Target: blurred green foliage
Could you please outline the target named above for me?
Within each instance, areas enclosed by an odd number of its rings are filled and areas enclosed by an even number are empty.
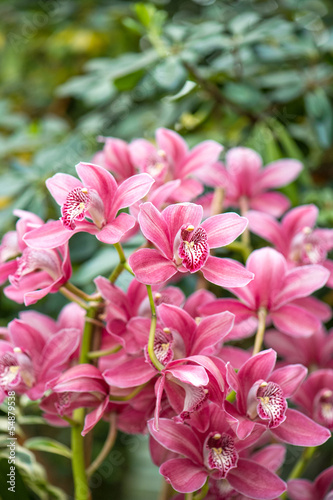
[[[216,139],[227,148],[241,144],[255,148],[267,162],[280,157],[300,158],[309,167],[302,180],[306,189],[332,179],[333,114],[332,110],[333,52],[332,3],[327,0],[238,1],[208,0],[158,0],[154,2],[41,0],[32,2],[15,0],[0,4],[0,42],[3,98],[0,102],[0,148],[1,168],[4,173],[0,189],[0,224],[5,229],[13,223],[12,210],[14,206],[36,211],[44,218],[58,215],[45,190],[44,180],[56,171],[70,172],[79,160],[89,160],[98,147],[96,136],[116,136],[129,140],[135,137],[153,138],[155,129],[160,126],[174,128],[185,136],[191,144],[206,138]],[[332,206],[324,203],[315,188],[309,196],[305,189],[300,201],[310,199],[322,206],[324,220],[332,220]]]

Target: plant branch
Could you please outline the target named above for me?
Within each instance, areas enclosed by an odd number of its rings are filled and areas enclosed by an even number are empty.
[[[148,294],[151,311],[151,323],[149,335],[148,346],[148,353],[151,361],[157,370],[161,371],[165,368],[159,361],[156,356],[154,350],[154,345],[156,326],[157,323],[156,312],[151,286],[150,285],[146,285],[147,290]]]
[[[105,356],[116,353],[117,352],[122,349],[122,346],[118,345],[114,347],[109,349],[92,351],[88,352],[87,356],[88,356],[89,359],[95,359],[100,357]]]
[[[59,288],[60,293],[62,293],[69,301],[77,303],[79,306],[86,310],[90,309],[89,308],[89,305],[73,293],[63,286]]]
[[[127,401],[133,399],[146,385],[146,383],[145,383],[136,387],[132,392],[125,396],[116,396],[110,395],[109,397],[110,401]]]
[[[134,274],[128,264],[122,247],[120,243],[115,243],[114,246],[118,253],[119,258],[120,262],[118,264],[112,272],[109,277],[109,281],[112,283],[116,283],[115,282],[123,271],[125,269],[134,276]]]
[[[208,492],[209,488],[209,480],[208,477],[200,492],[194,495],[193,500],[203,500],[206,496]]]
[[[115,442],[117,434],[116,419],[116,413],[112,412],[110,416],[110,423],[108,435],[104,444],[104,445],[99,454],[89,467],[87,468],[86,473],[89,479],[92,475],[100,466],[108,455],[112,448]]]
[[[304,449],[299,459],[296,463],[289,475],[288,480],[295,479],[299,478],[301,476],[308,464],[317,448],[318,447],[310,447]],[[287,493],[288,492],[286,492],[281,495],[281,500],[285,500],[288,498]]]
[[[72,425],[71,430],[72,465],[75,493],[75,500],[89,500],[91,497],[88,484],[88,479],[85,470],[85,463],[84,442],[81,433],[83,426],[85,415],[85,408],[79,408],[73,411],[73,419],[80,423],[76,425]]]
[[[257,333],[256,333],[254,346],[252,356],[256,355],[260,352],[264,337],[266,325],[266,320],[267,312],[266,308],[262,307],[260,307],[258,311],[258,320],[259,320]]]

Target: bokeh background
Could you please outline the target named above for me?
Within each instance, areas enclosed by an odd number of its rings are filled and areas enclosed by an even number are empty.
[[[157,0],[148,2],[89,0],[9,0],[0,2],[0,66],[1,84],[0,117],[0,229],[2,234],[15,226],[13,208],[33,211],[45,219],[59,217],[58,210],[45,187],[45,180],[56,172],[74,173],[74,165],[80,161],[89,161],[102,146],[96,139],[100,136],[114,136],[129,140],[140,137],[153,139],[156,127],[169,127],[182,134],[191,146],[205,139],[215,139],[227,148],[239,145],[251,147],[261,154],[265,163],[284,157],[298,158],[306,166],[299,180],[283,190],[295,205],[312,202],[320,207],[319,223],[329,227],[333,222],[333,107],[333,3],[329,0]],[[115,449],[92,480],[93,499],[148,500],[157,498],[161,481],[156,467],[150,464],[146,437],[119,435]],[[71,477],[68,457],[60,455],[27,451],[19,455],[21,475],[18,479],[19,499],[65,499],[71,491]],[[92,291],[92,280],[96,275],[108,273],[117,261],[117,254],[86,234],[80,234],[71,239],[71,254],[74,265],[73,282],[88,292]],[[19,417],[21,437],[42,435],[69,444],[69,435],[67,429],[53,430],[42,424],[37,407],[23,399]],[[34,308],[55,317],[65,302],[62,297],[53,295],[38,303]],[[0,295],[1,326],[17,316],[20,307]],[[311,478],[328,463],[332,450],[325,451],[308,474]],[[103,445],[107,424],[94,430],[94,454]],[[0,494],[6,500],[4,461],[0,460]],[[294,448],[287,459],[283,478],[300,451]],[[189,291],[193,285],[190,277],[182,286]],[[128,254],[138,245],[136,240],[126,247]],[[326,296],[326,301],[333,304],[333,296]],[[49,488],[46,477],[56,488]],[[5,424],[2,412],[0,428]]]

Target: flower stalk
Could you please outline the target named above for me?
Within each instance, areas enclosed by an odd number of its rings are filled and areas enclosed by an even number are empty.
[[[261,349],[264,337],[266,325],[266,320],[267,312],[266,308],[262,307],[260,307],[258,311],[258,320],[259,320],[257,332],[255,337],[255,341],[252,356],[253,356],[259,353]]]
[[[147,290],[148,294],[151,311],[151,322],[149,335],[148,346],[148,353],[151,361],[157,370],[160,371],[164,369],[164,366],[160,363],[155,354],[154,349],[155,334],[157,321],[155,305],[152,293],[151,285],[146,285]]]

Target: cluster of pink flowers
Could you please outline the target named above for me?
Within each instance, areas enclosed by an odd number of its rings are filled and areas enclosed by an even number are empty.
[[[66,305],[56,321],[34,310],[25,311],[0,332],[0,400],[12,390],[38,401],[44,417],[51,425],[68,426],[77,408],[87,409],[82,433],[83,437],[101,420],[116,414],[116,428],[127,433],[150,433],[151,458],[177,493],[175,500],[202,489],[200,498],[215,499],[275,499],[287,490],[291,500],[332,498],[333,466],[324,470],[314,482],[295,478],[286,484],[277,474],[285,460],[286,444],[317,448],[330,438],[333,427],[333,332],[327,332],[323,324],[332,317],[331,308],[312,294],[325,285],[333,288],[333,263],[326,256],[333,247],[333,230],[315,228],[318,209],[312,204],[291,209],[288,198],[274,190],[296,179],[303,166],[297,160],[283,159],[263,167],[261,157],[253,150],[240,147],[228,151],[225,165],[218,159],[223,147],[214,141],[205,141],[190,150],[178,133],[160,128],[156,133],[156,146],[142,138],[129,143],[113,138],[105,138],[103,150],[94,156],[93,164],[81,163],[75,167],[79,178],[59,172],[46,182],[47,188],[61,208],[60,220],[45,222],[32,213],[17,210],[16,230],[4,235],[0,249],[0,284],[10,280],[3,293],[15,302],[31,305],[50,293],[62,292],[76,302]],[[68,282],[72,274],[68,240],[77,232],[88,232],[103,243],[115,245],[123,258],[121,244],[140,230],[147,242],[126,260],[120,258],[119,269],[110,279],[100,276],[95,278],[96,294],[88,296]],[[250,231],[273,245],[251,251],[246,239],[240,244],[250,254],[245,265],[228,257],[229,246],[245,232],[249,236]],[[187,274],[199,273],[198,288],[187,297],[175,284]],[[241,215],[229,211],[215,213],[214,195],[224,193],[224,206],[239,210]],[[132,271],[133,278],[126,292],[114,284],[119,274]],[[94,340],[86,353],[86,324]],[[242,347],[255,334],[254,350]]]

